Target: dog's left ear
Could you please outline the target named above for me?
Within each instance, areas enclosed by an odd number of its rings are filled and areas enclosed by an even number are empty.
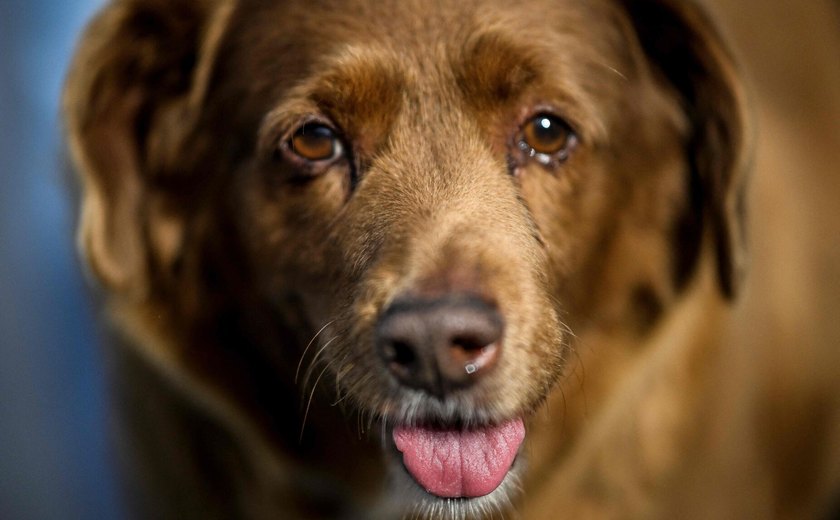
[[[746,149],[746,106],[743,86],[739,79],[734,62],[725,44],[702,9],[691,0],[618,0],[631,19],[641,46],[649,62],[676,91],[691,126],[687,144],[689,164],[692,170],[692,189],[699,190],[715,239],[720,288],[729,300],[736,296],[744,275],[746,259],[745,213]]]

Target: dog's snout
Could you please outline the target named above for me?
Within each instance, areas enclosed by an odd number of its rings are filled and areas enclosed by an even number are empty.
[[[376,332],[376,338],[379,355],[389,370],[402,384],[424,390],[440,397],[454,389],[468,386],[490,370],[495,364],[500,354],[504,320],[494,306],[475,296],[450,295],[435,299],[406,298],[395,301],[380,318]]]

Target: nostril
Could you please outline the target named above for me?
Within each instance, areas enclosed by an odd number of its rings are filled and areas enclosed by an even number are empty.
[[[437,363],[442,374],[452,385],[465,385],[474,382],[476,377],[486,373],[495,365],[499,357],[504,325],[502,319],[497,310],[483,302],[472,301],[467,304],[451,309],[441,316],[441,332],[444,339],[437,347]]]
[[[488,344],[482,341],[464,342],[460,340],[455,340],[448,353],[444,355],[444,360],[440,362],[449,376],[458,379],[458,373],[466,374],[470,376],[475,374],[480,371],[488,369],[494,364],[498,356],[498,346],[496,342]]]
[[[401,341],[391,341],[393,342],[386,343],[383,348],[383,354],[386,360],[391,363],[406,367],[412,365],[416,362],[416,356],[412,347],[407,342]]]
[[[452,338],[452,346],[465,351],[477,351],[487,346],[487,342],[480,338],[471,335],[469,336],[457,336]]]

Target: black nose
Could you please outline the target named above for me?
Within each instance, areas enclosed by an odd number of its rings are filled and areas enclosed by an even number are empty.
[[[376,330],[376,340],[379,354],[389,370],[400,382],[408,386],[424,390],[440,397],[454,389],[468,386],[490,370],[500,355],[503,321],[497,309],[480,298],[470,295],[448,295],[444,297],[434,299],[404,298],[394,301],[380,317]]]

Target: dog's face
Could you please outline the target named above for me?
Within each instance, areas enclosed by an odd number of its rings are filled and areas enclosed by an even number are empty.
[[[731,296],[740,229],[732,223],[738,201],[739,95],[725,55],[695,9],[662,1],[629,1],[309,2],[261,0],[235,2],[122,2],[98,22],[108,37],[86,43],[68,94],[71,133],[88,185],[82,236],[96,271],[130,301],[175,314],[171,326],[158,334],[178,337],[221,299],[273,308],[267,315],[284,316],[291,305],[310,345],[273,345],[308,389],[326,380],[346,407],[381,425],[386,454],[413,495],[431,506],[459,496],[464,506],[503,501],[523,468],[519,451],[525,424],[563,374],[574,336],[591,330],[641,339],[683,291],[698,258],[706,223],[717,247],[723,292]],[[183,370],[201,370],[182,358]]]

